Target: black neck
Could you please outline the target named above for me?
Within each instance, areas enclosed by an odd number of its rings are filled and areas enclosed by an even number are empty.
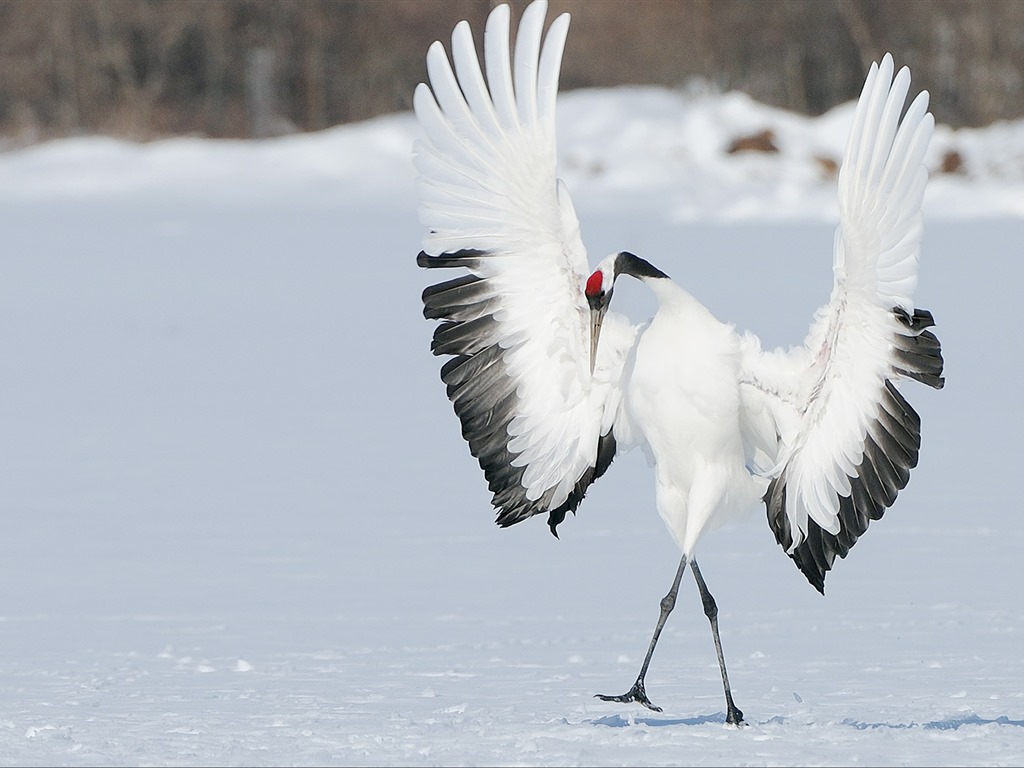
[[[615,262],[615,268],[616,276],[623,274],[627,274],[636,278],[668,278],[668,276],[645,260],[629,252],[620,252],[617,256]]]

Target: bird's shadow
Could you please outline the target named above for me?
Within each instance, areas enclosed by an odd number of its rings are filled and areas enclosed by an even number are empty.
[[[1013,719],[1005,714],[994,718],[984,718],[974,714],[963,716],[929,721],[921,723],[913,721],[908,723],[866,722],[850,718],[839,721],[838,725],[860,730],[888,729],[893,730],[914,729],[948,731],[967,726],[999,725],[1024,728],[1024,719]],[[620,715],[612,715],[596,718],[589,721],[590,725],[618,728],[622,728],[640,725],[651,727],[696,726],[711,724],[724,724],[727,720],[724,712],[683,718],[645,717],[624,717]],[[780,724],[785,725],[788,718],[776,716],[752,723],[759,726]]]
[[[724,724],[727,718],[723,712],[707,715],[700,715],[684,718],[634,717],[624,717],[620,715],[611,715],[597,718],[589,721],[593,725],[617,728],[621,728],[639,725],[645,725],[651,727],[682,726],[696,726],[710,724]]]

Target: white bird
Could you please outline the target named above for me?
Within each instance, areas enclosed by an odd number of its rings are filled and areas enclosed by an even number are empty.
[[[804,343],[789,350],[762,351],[758,338],[724,323],[660,270],[628,251],[609,255],[591,273],[568,191],[556,174],[555,110],[557,83],[570,16],[560,15],[543,36],[547,2],[538,0],[524,10],[511,57],[508,6],[497,6],[488,16],[484,40],[485,80],[467,21],[455,26],[451,46],[453,68],[440,41],[427,52],[428,81],[415,90],[414,107],[425,137],[414,144],[419,217],[427,230],[417,264],[427,268],[463,268],[467,273],[424,290],[425,317],[442,321],[433,334],[433,354],[451,356],[440,371],[471,452],[483,469],[501,527],[546,512],[552,533],[622,450],[639,444],[655,471],[657,509],[683,554],[638,677],[628,693],[601,699],[637,702],[657,711],[644,690],[647,668],[687,567],[693,572],[711,627],[725,690],[728,724],[743,723],[731,692],[718,630],[717,607],[694,558],[702,534],[763,502],[775,539],[822,594],[825,575],[896,498],[918,460],[921,421],[895,384],[908,377],[941,389],[943,363],[930,312],[913,307],[922,224],[921,204],[928,176],[923,160],[934,124],[922,91],[901,117],[911,78],[906,67],[895,74],[890,54],[871,66],[858,103],[838,182],[840,222],[834,241],[832,297],[815,315]],[[618,277],[636,277],[653,291],[659,305],[652,319],[640,327],[608,309]]]

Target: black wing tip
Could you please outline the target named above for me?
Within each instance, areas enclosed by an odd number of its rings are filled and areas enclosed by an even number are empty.
[[[885,384],[891,400],[889,408],[900,413],[902,421],[894,420],[889,410],[885,410],[887,421],[875,421],[865,436],[863,460],[856,468],[856,477],[850,477],[851,494],[840,497],[838,514],[839,530],[835,535],[825,530],[811,518],[806,521],[807,528],[801,540],[794,546],[794,536],[786,510],[787,479],[785,471],[772,481],[764,497],[769,525],[777,541],[814,588],[823,595],[826,575],[832,569],[837,557],[844,558],[868,528],[870,521],[880,519],[909,481],[910,469],[916,464],[920,441],[919,423],[917,415],[890,383]],[[886,430],[900,428],[897,436]]]
[[[938,390],[944,388],[945,380],[943,376],[944,362],[940,343],[936,335],[928,329],[935,325],[934,317],[929,310],[915,308],[912,315],[900,306],[894,306],[891,311],[908,332],[896,334],[896,355],[901,363],[895,368],[896,372]]]
[[[823,596],[825,595],[825,576],[827,572],[816,568],[810,568],[798,562],[798,568],[805,576],[810,584]]]
[[[450,268],[462,266],[473,267],[479,259],[487,255],[485,251],[474,249],[463,249],[458,251],[448,252],[432,256],[425,251],[420,251],[416,258],[417,265],[423,268]]]
[[[910,330],[919,331],[935,326],[935,322],[932,312],[928,310],[919,308],[914,308],[912,315],[903,308],[899,306],[893,306],[892,311]]]
[[[491,503],[498,511],[496,522],[500,527],[505,528],[544,512],[548,513],[548,524],[550,531],[556,538],[560,538],[557,529],[564,521],[568,513],[575,515],[589,488],[608,468],[616,455],[617,445],[613,432],[610,431],[599,439],[595,465],[584,472],[565,501],[556,507],[551,507],[551,497],[554,491],[549,491],[533,502],[525,500],[525,489],[518,485],[522,475],[522,469],[506,483],[496,477],[490,488],[495,493]]]
[[[771,502],[768,511],[769,524],[775,533],[776,539],[811,585],[823,596],[826,576],[833,568],[836,558],[843,559],[867,530],[870,522],[881,518],[905,483],[895,488],[889,487],[877,474],[878,470],[869,463],[880,460],[877,455],[872,459],[866,450],[864,462],[858,467],[859,477],[851,479],[852,495],[840,497],[840,531],[834,534],[825,530],[813,520],[808,519],[806,532],[802,541],[794,547],[792,536],[784,509],[784,489],[781,495],[777,493],[765,501]]]
[[[916,466],[920,447],[920,417],[888,378],[884,383],[878,415],[865,434],[863,460],[856,469],[856,477],[850,477],[851,495],[839,497],[839,533],[831,534],[809,518],[804,538],[794,547],[794,538],[786,511],[786,475],[784,471],[770,483],[764,497],[769,525],[777,541],[816,590],[823,595],[826,575],[833,567],[836,557],[844,558],[867,529],[870,521],[880,519],[909,482],[910,470]],[[912,315],[900,307],[893,307],[892,312],[906,330],[897,333],[894,343],[900,364],[895,371],[940,390],[945,385],[940,341],[928,328],[935,326],[931,311],[916,308]]]
[[[557,508],[549,511],[548,523],[552,533],[558,538],[557,526],[563,522],[567,512],[572,512],[574,516],[591,485],[605,473],[613,461],[617,451],[617,444],[614,434],[611,430],[599,439],[595,465],[584,472],[565,502]]]
[[[786,477],[784,471],[780,476],[773,479],[763,497],[766,508],[769,526],[779,544],[809,581],[823,595],[825,574],[829,567],[821,567],[808,550],[806,539],[791,552],[793,541],[788,518],[785,512],[786,486]],[[808,522],[813,525],[813,521]]]
[[[814,521],[809,521],[810,527],[807,538],[799,545],[789,555],[809,583],[821,594],[825,594],[824,588],[826,575],[831,569],[834,558],[835,552],[825,548],[820,540],[816,546],[809,543],[822,531],[812,522]]]

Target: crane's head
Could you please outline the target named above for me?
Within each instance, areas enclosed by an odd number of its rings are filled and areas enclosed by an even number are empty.
[[[648,262],[628,252],[619,252],[605,258],[587,280],[585,286],[585,294],[590,308],[591,322],[591,335],[590,366],[592,375],[595,367],[598,344],[602,322],[609,305],[617,277],[622,274],[627,274],[642,280],[653,278],[667,278],[666,274],[662,272]]]

